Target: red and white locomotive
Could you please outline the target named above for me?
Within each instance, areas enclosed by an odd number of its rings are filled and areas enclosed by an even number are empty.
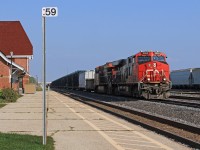
[[[106,63],[106,64],[95,68],[95,78],[94,83],[95,91],[101,93],[113,94],[120,95],[130,95],[136,97],[143,97],[146,99],[164,99],[168,98],[170,94],[169,91],[171,88],[171,83],[169,77],[170,72],[168,63],[166,61],[166,55],[161,52],[157,52],[147,51],[145,52],[140,52],[135,55],[128,57],[129,58]]]

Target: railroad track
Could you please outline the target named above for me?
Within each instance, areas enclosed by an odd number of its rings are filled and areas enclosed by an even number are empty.
[[[132,123],[137,124],[143,127],[156,132],[165,136],[173,139],[184,144],[188,145],[189,147],[196,148],[200,149],[200,128],[186,124],[174,121],[160,117],[142,112],[122,107],[110,103],[102,102],[104,101],[99,101],[93,98],[72,93],[64,91],[56,91],[59,92],[65,95],[84,103],[110,113],[117,116],[127,120]]]
[[[166,100],[162,99],[149,100],[143,99],[138,99],[130,97],[118,96],[111,95],[113,96],[101,94],[96,93],[92,93],[95,94],[95,97],[100,95],[102,97],[113,97],[115,100],[112,101],[115,102],[119,101],[120,98],[120,101],[136,101],[134,100],[144,101],[158,103],[168,104],[172,105],[183,106],[194,108],[200,108],[200,101],[197,99],[189,99],[185,98],[181,99],[181,97],[176,98],[176,97],[174,98],[172,97]],[[85,93],[84,91],[83,93]]]
[[[154,100],[147,100],[143,99],[143,101],[147,101],[151,102],[162,103],[173,105],[184,106],[194,108],[200,108],[200,102],[197,102],[191,101],[187,99],[187,101],[184,99],[181,100],[181,98],[177,99],[174,99],[170,98],[172,99],[162,100],[156,100],[158,99]]]
[[[193,96],[181,95],[182,94],[178,95],[171,95],[170,98],[182,99],[191,100],[200,100],[200,95],[199,97]]]
[[[195,95],[193,94],[197,95],[200,95],[200,90],[193,89],[183,90],[179,90],[171,89],[171,92],[174,93],[187,94]]]
[[[184,99],[193,100],[200,100],[200,92],[195,92],[197,91],[193,92],[195,91],[171,91],[170,94],[171,94],[170,98]]]

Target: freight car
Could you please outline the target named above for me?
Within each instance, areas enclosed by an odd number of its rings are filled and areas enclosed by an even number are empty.
[[[172,82],[172,87],[175,89],[186,89],[190,88],[195,89],[200,89],[200,68],[189,68],[187,69],[175,70],[170,73],[170,77]]]
[[[89,70],[91,71],[85,71],[79,74],[79,88],[80,90],[93,91],[94,89],[94,70]]]
[[[62,77],[52,82],[50,86],[54,88],[60,88],[75,89],[79,89],[79,75],[84,72],[86,71],[83,70],[78,70],[80,71],[76,71],[72,73]]]
[[[168,98],[170,94],[169,91],[171,87],[171,82],[169,78],[169,66],[166,61],[166,57],[165,53],[148,51],[146,52],[140,52],[135,55],[131,56],[126,59],[116,60],[118,61],[109,62],[101,66],[95,68],[95,91],[98,92],[110,94],[115,94],[130,95],[136,97],[143,97],[146,99],[164,99]]]

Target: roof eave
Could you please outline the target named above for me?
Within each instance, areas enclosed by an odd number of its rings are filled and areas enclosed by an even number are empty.
[[[7,63],[11,64],[11,60],[10,60],[1,52],[0,51],[0,55]],[[12,61],[12,65],[19,69],[23,71],[24,70],[26,70],[24,68],[20,66],[13,62]]]

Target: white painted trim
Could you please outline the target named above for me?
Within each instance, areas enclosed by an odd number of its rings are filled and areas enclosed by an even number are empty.
[[[27,72],[26,71],[26,76],[27,74],[30,78],[32,76]]]
[[[26,62],[27,60],[27,66],[26,70],[29,71],[29,60],[27,58]]]
[[[0,57],[2,57],[7,63],[11,64],[11,60],[8,59],[4,54],[0,52]],[[20,66],[13,62],[12,61],[12,65],[16,67],[24,72],[26,72],[24,68]]]
[[[13,55],[12,58],[24,58],[33,59],[33,55]],[[11,56],[9,55],[5,56],[8,58],[11,58]]]

